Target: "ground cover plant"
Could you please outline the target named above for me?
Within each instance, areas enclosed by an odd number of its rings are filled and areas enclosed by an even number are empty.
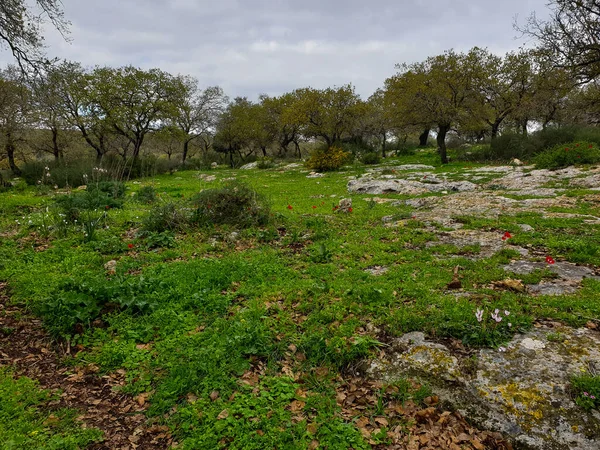
[[[556,296],[533,296],[519,289],[497,288],[508,276],[503,266],[518,258],[517,245],[529,248],[545,264],[540,270],[518,277],[524,284],[553,279],[551,265],[570,260],[596,269],[600,264],[600,225],[584,221],[600,214],[596,194],[574,186],[564,188],[572,200],[559,211],[504,213],[492,218],[466,214],[463,210],[450,211],[448,217],[467,231],[493,233],[497,249],[487,255],[480,244],[461,245],[443,241],[450,228],[429,218],[414,202],[450,198],[453,193],[399,194],[349,194],[348,179],[366,174],[366,166],[358,163],[318,178],[308,178],[309,169],[283,166],[253,170],[214,169],[205,172],[216,177],[211,182],[194,169],[121,184],[92,187],[83,192],[36,195],[35,188],[0,193],[0,280],[6,281],[12,302],[39,317],[52,337],[70,350],[63,362],[76,374],[94,366],[94,377],[117,377],[120,391],[142,407],[149,428],[180,448],[383,448],[409,438],[420,417],[410,414],[438,404],[439,400],[428,386],[411,379],[389,385],[367,381],[362,372],[365,362],[381,354],[390,340],[412,331],[422,331],[432,338],[454,340],[467,350],[485,347],[498,351],[516,334],[531,329],[538,319],[556,320],[572,326],[584,326],[599,317],[600,304],[588,300],[600,296],[600,281],[584,280],[579,291]],[[425,176],[417,168],[407,173],[422,180],[443,176],[459,181],[485,166],[455,161],[442,166],[435,151],[421,151],[412,156],[385,159],[381,165],[368,165],[394,175],[399,164],[417,163],[434,166]],[[73,427],[44,429],[45,434],[83,449],[86,439],[98,438]],[[596,378],[573,380],[574,392],[583,408],[595,406]],[[41,419],[22,416],[27,425],[10,439],[26,439]],[[16,391],[24,381],[2,371],[1,388]],[[23,408],[45,401],[39,397],[4,408]],[[491,173],[475,181],[490,186],[499,175]],[[91,228],[86,215],[90,210],[102,217]],[[341,198],[352,198],[351,208],[339,206]],[[457,285],[470,296],[456,296]],[[55,212],[63,224],[50,222]]]

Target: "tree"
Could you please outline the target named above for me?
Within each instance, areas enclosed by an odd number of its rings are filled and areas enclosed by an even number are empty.
[[[60,98],[63,117],[69,127],[76,128],[82,135],[86,143],[95,151],[98,163],[108,151],[108,143],[111,131],[107,118],[93,98],[92,93],[93,76],[85,71],[79,63],[65,61],[52,68],[52,80],[57,94]]]
[[[173,115],[170,122],[181,130],[181,138],[183,145],[182,162],[184,165],[188,156],[190,143],[201,136],[209,134],[214,132],[214,128],[219,117],[223,112],[228,100],[221,88],[217,86],[211,87],[201,90],[198,87],[198,79],[188,76],[179,76],[175,81],[180,85],[176,88]]]
[[[145,138],[149,133],[158,129],[162,123],[175,115],[175,102],[179,97],[178,90],[180,86],[176,79],[169,74],[158,69],[153,69],[146,71],[130,66],[118,68],[96,68],[91,75],[90,97],[92,103],[99,107],[101,115],[116,134],[124,137],[130,142],[133,150],[132,159],[137,160]]]
[[[295,120],[302,124],[302,132],[306,137],[320,138],[324,140],[328,147],[339,141],[346,135],[350,134],[355,125],[358,112],[359,96],[355,93],[353,85],[346,85],[341,87],[318,90],[311,88],[306,88],[295,91],[298,100],[294,105]]]
[[[35,13],[25,0],[1,0],[0,5],[0,46],[7,48],[11,51],[22,71],[27,72],[29,68],[37,71],[48,65],[48,61],[43,54],[43,38],[41,34],[41,27],[44,22],[50,22],[62,35],[66,35],[69,23],[65,20],[61,0],[34,0],[39,10]]]
[[[550,18],[546,20],[539,20],[533,13],[524,27],[514,26],[520,31],[538,40],[540,47],[556,66],[572,70],[574,75],[582,82],[591,81],[600,75],[600,0],[549,0]]]
[[[0,72],[0,131],[3,144],[4,155],[8,160],[10,169],[15,176],[21,176],[21,171],[16,164],[15,155],[19,141],[23,141],[22,133],[27,127],[30,121],[30,93],[25,84],[20,81],[14,70],[9,68],[8,70]]]
[[[252,119],[253,104],[246,97],[236,97],[226,108],[219,118],[213,144],[215,151],[229,154],[230,167],[235,167],[234,156],[237,152],[243,160],[242,149],[251,149],[247,156],[252,153],[253,133],[253,128],[255,124]]]
[[[67,131],[68,125],[66,112],[60,90],[60,85],[62,76],[60,72],[51,68],[30,80],[30,87],[32,94],[32,100],[36,124],[41,128],[42,136],[41,144],[37,147],[43,151],[52,154],[56,162],[64,157],[64,150],[68,146]],[[49,133],[49,139],[46,137]]]
[[[300,119],[294,108],[299,99],[296,92],[286,93],[278,97],[269,97],[265,95],[260,96],[260,103],[263,108],[264,113],[262,116],[267,132],[271,134],[278,145],[280,149],[280,153],[287,153],[289,145],[293,143],[299,158],[301,156],[299,142],[302,124]]]
[[[433,123],[437,126],[437,142],[442,163],[448,163],[445,139],[452,126],[459,124],[471,116],[474,109],[481,103],[480,94],[477,90],[475,81],[481,70],[480,60],[482,51],[476,47],[466,54],[448,51],[441,55],[427,58],[424,62],[409,65],[403,64],[397,67],[402,71],[397,75],[386,80],[386,88],[388,95],[387,103],[393,109],[392,113],[404,123],[425,128]]]

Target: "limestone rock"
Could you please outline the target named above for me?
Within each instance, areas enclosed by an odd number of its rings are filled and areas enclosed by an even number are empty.
[[[542,326],[522,335],[516,335],[503,351],[488,349],[480,350],[471,358],[453,355],[446,346],[428,340],[419,332],[409,333],[392,342],[387,355],[373,362],[366,372],[373,378],[388,382],[407,376],[415,376],[430,383],[438,395],[479,427],[504,433],[520,447],[543,450],[565,449],[582,450],[594,450],[600,448],[600,413],[587,412],[575,404],[570,391],[570,377],[586,371],[591,363],[600,361],[600,334],[592,330],[563,327],[559,329]],[[557,331],[565,338],[559,342],[547,336]]]
[[[212,162],[211,164],[211,168],[214,169],[216,169],[218,167],[218,163],[216,162]]]
[[[245,170],[256,169],[258,165],[258,162],[255,161],[244,165],[240,167],[240,170]]]

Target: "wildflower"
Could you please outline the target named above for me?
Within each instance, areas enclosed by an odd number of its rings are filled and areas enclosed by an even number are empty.
[[[512,323],[509,323],[507,324],[510,329],[512,327]]]
[[[483,320],[483,318],[484,310],[477,309],[476,316],[478,322],[482,322]]]
[[[312,208],[315,209],[318,207],[315,205],[313,205]]]
[[[555,260],[550,256],[547,256],[546,258],[546,262],[549,264],[555,264]]]
[[[589,396],[588,392],[583,392],[583,395],[587,397]]]
[[[499,314],[499,309],[496,309],[493,314],[491,314],[492,319],[493,319],[498,323],[502,321],[502,317]]]
[[[511,313],[507,310],[505,310],[504,313],[506,316],[509,316],[510,314]]]
[[[510,232],[506,231],[503,236],[502,239],[504,241],[513,237],[512,236],[510,233]]]
[[[577,142],[576,147],[579,147],[581,145],[578,143]]]
[[[593,395],[591,395],[590,398],[594,400],[597,398]]]
[[[287,207],[288,210],[292,210],[294,208],[292,206],[288,204]]]
[[[568,152],[569,150],[569,148],[565,148],[565,151]]]
[[[107,204],[105,207],[106,210],[109,210],[110,208],[109,204],[108,206]]]
[[[348,212],[351,213],[353,212],[353,208],[351,206],[349,209],[348,207]]]
[[[128,247],[129,249],[133,249],[134,248],[134,244],[130,243],[129,242]]]
[[[589,148],[593,148],[593,144],[591,144],[590,143]]]

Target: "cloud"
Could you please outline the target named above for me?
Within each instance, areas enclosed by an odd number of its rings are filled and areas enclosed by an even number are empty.
[[[416,62],[450,48],[463,52],[476,45],[500,53],[516,48],[525,41],[515,40],[516,33],[512,26],[516,15],[522,20],[534,10],[541,17],[546,13],[545,0],[506,0],[501,4],[491,0],[427,0],[373,0],[369,2],[362,0],[222,0],[218,2],[205,0],[105,0],[98,2],[75,0],[63,0],[66,17],[72,22],[71,33],[72,43],[67,43],[50,27],[44,28],[49,55],[82,62],[86,66],[131,64],[145,68],[158,67],[169,72],[195,75],[202,85],[221,85],[229,95],[255,98],[261,93],[278,94],[305,86],[322,87],[352,83],[363,97],[367,97],[389,77],[395,73],[395,63]],[[12,61],[8,52],[1,52],[0,63]]]

